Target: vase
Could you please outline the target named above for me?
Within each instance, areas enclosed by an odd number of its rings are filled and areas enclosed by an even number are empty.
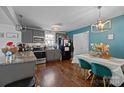
[[[16,54],[13,54],[12,57],[15,62],[16,59]]]
[[[5,55],[6,59],[6,63],[7,62],[11,63],[12,61],[12,52],[11,51],[7,51]]]

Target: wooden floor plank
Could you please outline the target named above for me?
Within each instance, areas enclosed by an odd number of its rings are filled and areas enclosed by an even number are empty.
[[[36,86],[47,87],[90,87],[90,81],[92,80],[84,80],[84,77],[82,76],[82,72],[80,68],[77,64],[72,64],[71,61],[66,60],[64,61],[60,61],[62,62],[57,61],[53,62],[48,62],[45,64],[40,64],[36,66],[36,75],[35,73],[36,79]]]

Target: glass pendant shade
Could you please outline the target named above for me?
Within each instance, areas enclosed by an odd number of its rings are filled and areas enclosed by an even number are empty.
[[[104,29],[104,21],[100,19],[98,21],[97,19],[96,27],[98,31],[103,31]]]

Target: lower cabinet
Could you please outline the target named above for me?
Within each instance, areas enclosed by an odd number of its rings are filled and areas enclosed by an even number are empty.
[[[49,61],[57,61],[57,60],[61,61],[62,59],[61,51],[59,49],[55,49],[53,50],[47,50],[46,53],[46,60]]]

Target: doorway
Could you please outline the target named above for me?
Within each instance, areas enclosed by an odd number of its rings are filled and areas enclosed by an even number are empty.
[[[89,51],[89,31],[85,32],[84,32],[77,34],[76,33],[73,37],[73,41],[74,51],[73,56],[81,54],[88,53]]]

